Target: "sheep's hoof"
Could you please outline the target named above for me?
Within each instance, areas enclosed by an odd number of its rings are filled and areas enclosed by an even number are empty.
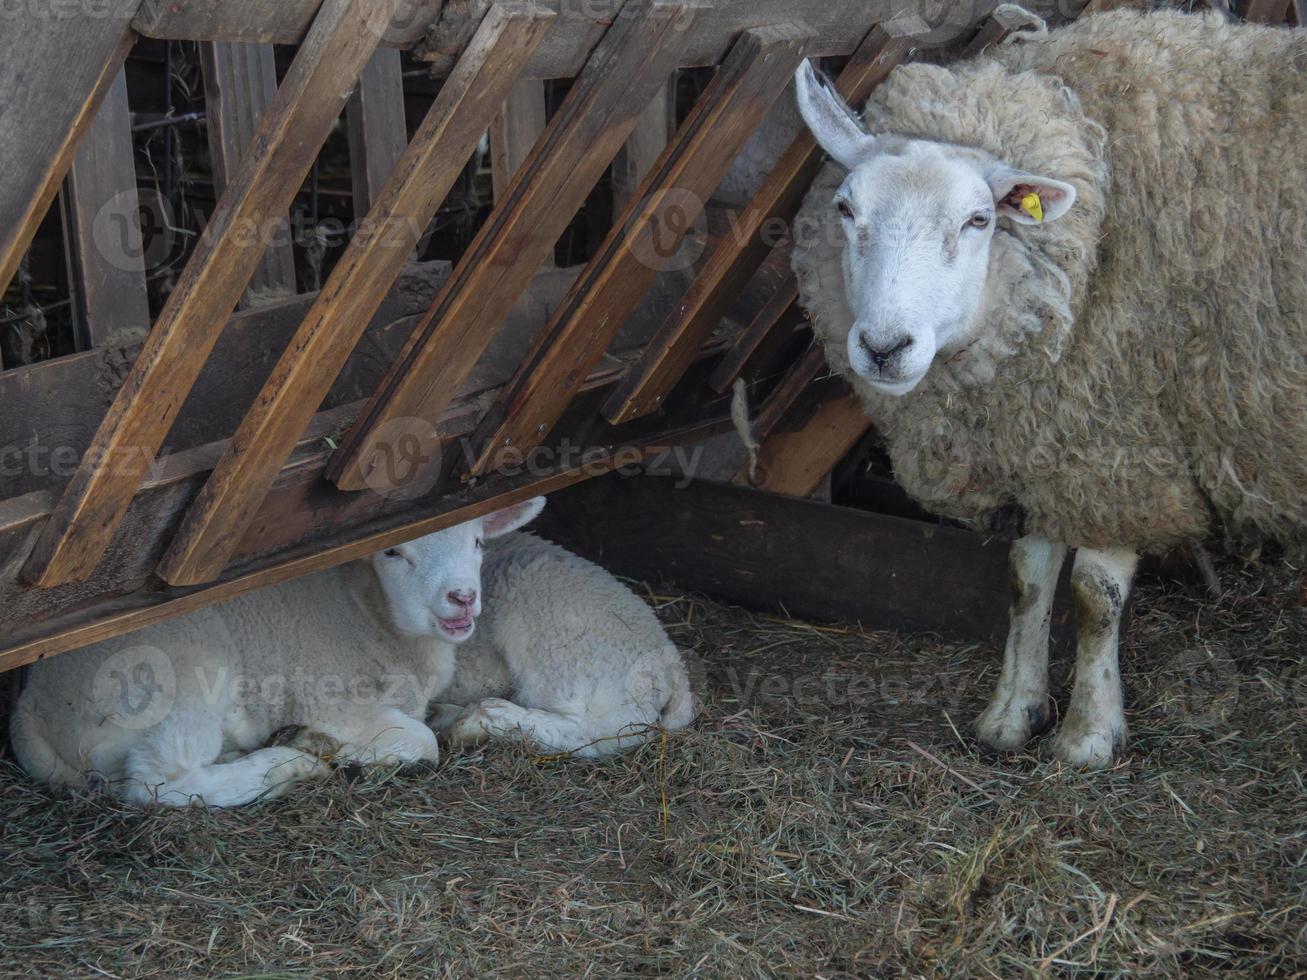
[[[1049,727],[1052,718],[1047,697],[1029,698],[995,698],[975,722],[976,735],[982,745],[998,752],[1012,752],[1020,749],[1035,735],[1042,733]]]
[[[1101,728],[1095,727],[1088,723],[1069,717],[1053,739],[1052,750],[1054,757],[1066,765],[1077,768],[1098,769],[1107,767],[1111,764],[1118,750],[1124,745],[1126,738],[1125,726]]]
[[[487,742],[490,737],[489,727],[492,721],[479,704],[467,707],[449,729],[448,736],[452,747],[476,746]]]

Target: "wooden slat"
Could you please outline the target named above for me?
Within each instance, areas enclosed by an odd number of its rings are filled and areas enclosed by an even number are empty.
[[[1290,13],[1290,0],[1248,0],[1243,11],[1244,19],[1250,22],[1272,24],[1284,24]]]
[[[924,31],[912,39],[920,47],[944,47],[970,32],[976,21],[994,7],[993,0],[977,4],[941,4],[936,0],[824,0],[796,6],[795,0],[713,0],[698,30],[684,41],[679,54],[680,67],[717,65],[743,30],[802,18],[816,36],[812,56],[844,56],[852,52],[873,24],[895,20],[895,24],[920,25]],[[137,20],[137,29],[147,36],[176,39],[235,40],[296,44],[301,41],[321,0],[154,0],[146,4]],[[559,14],[558,23],[525,70],[524,77],[534,79],[569,78],[579,75],[590,53],[616,15],[623,0],[547,0]],[[482,8],[479,3],[411,0],[382,43],[406,49],[432,36],[423,48],[435,47],[439,66],[451,61],[472,29],[462,22],[474,21]],[[446,48],[457,45],[451,57]]]
[[[351,241],[307,316],[184,521],[158,572],[173,585],[197,584],[218,578],[277,473],[319,405],[425,229],[479,142],[486,115],[501,103],[510,85],[553,19],[553,12],[527,5],[506,3],[493,5],[454,73],[448,78],[359,233]]]
[[[14,581],[34,533],[50,508],[47,494],[0,502],[0,671],[134,629],[163,618],[377,550],[504,505],[519,497],[551,492],[672,446],[698,441],[727,431],[726,402],[696,406],[678,419],[631,434],[620,451],[605,458],[562,454],[455,494],[431,494],[413,501],[392,500],[375,494],[343,494],[323,482],[322,473],[328,454],[322,439],[360,406],[350,405],[315,417],[291,460],[282,469],[256,520],[244,534],[233,566],[214,586],[167,587],[149,573],[159,558],[175,515],[185,508],[224,446],[206,446],[167,459],[133,502],[124,530],[130,530],[130,541],[120,539],[90,579],[37,592]],[[480,413],[477,402],[453,407],[440,422],[440,437],[452,459]],[[583,417],[588,424],[617,372],[606,370],[588,381]]]
[[[262,254],[257,230],[284,214],[380,38],[372,23],[398,0],[325,0],[320,16],[262,122],[249,154],[233,179],[101,427],[91,449],[75,473],[24,569],[30,581],[47,586],[89,575],[113,536],[149,462],[153,459]]]
[[[773,432],[761,445],[753,480],[747,463],[737,474],[734,482],[777,493],[805,497],[814,493],[841,460],[858,442],[871,426],[860,401],[849,391],[835,393],[819,401],[796,428],[782,427]]]
[[[77,349],[88,350],[102,345],[112,334],[134,328],[147,330],[150,322],[128,100],[125,72],[120,71],[105,97],[93,123],[75,157],[63,191],[64,228],[69,277],[76,304]]]
[[[860,622],[866,628],[923,630],[976,641],[1001,640],[1007,629],[1008,590],[1007,545],[968,531],[767,493],[738,486],[695,481],[686,486],[668,478],[610,476],[583,484],[554,496],[533,527],[541,534],[618,574],[649,582],[668,582],[757,610],[822,621]]]
[[[544,84],[537,81],[523,81],[513,86],[499,111],[495,115],[490,127],[490,148],[493,196],[496,203],[505,197],[514,177],[525,161],[547,125]]]
[[[46,9],[40,4],[22,4],[4,10],[0,26],[0,175],[0,293],[8,287],[42,220],[55,197],[84,136],[93,123],[102,99],[117,78],[135,37],[130,25],[138,0],[116,3],[104,17],[90,17],[77,5],[63,5],[63,10]]]
[[[754,436],[760,442],[765,442],[778,427],[808,387],[820,377],[828,372],[821,343],[814,341],[803,356],[775,388],[753,422]]]
[[[200,58],[205,92],[207,131],[216,195],[222,195],[238,173],[264,113],[277,97],[276,67],[273,46],[266,44],[218,42],[200,44]],[[266,250],[250,278],[248,288],[238,304],[245,308],[296,292],[296,277],[293,251],[288,221],[284,217],[267,225]]]
[[[397,50],[378,50],[369,61],[347,106],[346,117],[350,156],[354,214],[360,219],[369,211],[407,146],[408,136],[405,114],[401,57]]]
[[[501,449],[527,451],[542,442],[562,414],[588,369],[596,363],[651,284],[660,262],[673,257],[684,235],[775,98],[784,90],[801,59],[809,35],[802,29],[786,26],[745,32],[626,211],[614,221],[614,228],[521,367],[500,410],[489,414],[477,436],[478,458],[471,471],[476,476],[495,467]]]
[[[531,276],[552,251],[553,246],[634,125],[640,112],[667,78],[678,46],[694,24],[693,7],[664,0],[629,0],[509,188],[468,249],[439,298],[359,420],[346,437],[328,475],[343,490],[365,489],[368,477],[390,448],[378,434],[389,419],[437,419]]]
[[[791,274],[775,293],[724,357],[710,378],[710,384],[714,391],[723,393],[731,389],[737,377],[754,372],[769,360],[784,345],[806,318],[798,304],[797,283]]]
[[[685,298],[683,307],[661,328],[645,358],[604,408],[604,416],[615,425],[658,410],[693,359],[695,351],[704,343],[775,242],[763,229],[778,220],[788,228],[823,163],[824,155],[807,128],[803,127],[742,213],[735,229],[709,258]],[[877,27],[869,33],[837,80],[837,90],[849,104],[862,106],[872,91],[907,54],[908,44]]]
[[[676,128],[676,72],[672,79],[657,93],[641,115],[631,135],[616,156],[611,166],[611,183],[614,215],[623,212],[637,195],[642,184],[664,151]]]

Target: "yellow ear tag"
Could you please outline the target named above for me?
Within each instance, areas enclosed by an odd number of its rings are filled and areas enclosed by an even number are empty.
[[[1036,193],[1032,192],[1025,195],[1020,201],[1022,210],[1029,214],[1036,222],[1043,222],[1043,216],[1042,202],[1040,196]]]

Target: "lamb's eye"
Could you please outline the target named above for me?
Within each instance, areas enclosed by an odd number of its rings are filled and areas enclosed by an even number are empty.
[[[484,540],[479,538],[475,542],[477,550],[483,549],[484,545]]]
[[[402,557],[402,552],[398,549],[392,548],[387,550],[383,553],[385,557],[392,558],[397,558]]]
[[[837,209],[843,218],[851,220],[854,218],[854,213],[852,208],[848,202],[840,199],[836,204]]]
[[[991,219],[991,215],[983,211],[972,216],[968,221],[966,226],[974,228],[983,229],[989,226]]]

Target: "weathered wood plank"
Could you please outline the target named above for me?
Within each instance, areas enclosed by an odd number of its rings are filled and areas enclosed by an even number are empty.
[[[845,390],[819,399],[797,426],[779,426],[761,445],[752,479],[747,464],[736,476],[734,482],[753,486],[761,490],[801,497],[810,496],[819,488],[836,466],[870,428],[871,423],[857,398]]]
[[[746,31],[701,97],[695,108],[626,209],[564,303],[523,362],[502,405],[488,415],[478,434],[478,459],[471,472],[480,475],[495,467],[500,449],[528,450],[541,442],[561,416],[576,389],[644,295],[661,264],[674,257],[686,233],[773,101],[787,86],[811,36],[801,29],[790,26]]]
[[[377,51],[366,66],[354,94],[347,105],[346,116],[350,156],[354,213],[359,219],[370,210],[408,144],[408,135],[405,113],[401,57],[398,51],[388,49]]]
[[[463,257],[448,284],[354,428],[349,432],[328,473],[340,489],[359,490],[367,486],[369,475],[393,450],[386,441],[385,426],[391,419],[437,419],[498,328],[505,313],[545,258],[636,122],[639,114],[668,75],[677,48],[694,24],[693,8],[663,0],[632,0],[623,9],[507,191]]]
[[[641,115],[632,133],[611,164],[611,186],[613,198],[613,214],[620,214],[627,208],[664,151],[676,128],[676,72],[667,85],[659,90]]]
[[[206,126],[216,195],[221,195],[232,182],[246,156],[263,114],[276,98],[277,86],[275,57],[272,45],[223,42],[200,44],[200,57],[206,104]],[[296,275],[289,222],[283,217],[267,224],[266,249],[255,269],[239,305],[245,308],[296,292]]]
[[[884,22],[909,35],[919,47],[946,46],[965,34],[996,5],[994,0],[970,4],[940,4],[933,0],[826,0],[796,8],[794,0],[714,0],[699,28],[681,47],[679,67],[717,65],[741,31],[802,18],[816,35],[812,56],[841,56],[853,51],[872,25]],[[177,39],[234,40],[296,44],[303,39],[322,0],[222,0],[152,0],[143,7],[135,26],[145,36]],[[575,78],[581,71],[590,52],[617,15],[624,0],[545,0],[561,17],[523,74],[527,79]],[[438,57],[437,66],[452,63],[485,7],[483,2],[412,0],[404,5],[382,43],[408,49],[432,35],[424,46]]]
[[[969,640],[995,641],[1006,634],[1009,596],[1005,545],[969,532],[733,486],[698,482],[676,487],[670,479],[604,477],[555,495],[536,524],[540,533],[621,575],[654,582],[666,581],[750,608],[821,621],[858,622],[869,628],[931,631]]]
[[[731,389],[737,377],[753,373],[784,346],[807,318],[798,304],[797,283],[791,274],[777,290],[724,357],[710,378],[711,388],[721,394]]]
[[[44,587],[88,576],[108,545],[129,504],[147,465],[154,457],[264,251],[260,231],[284,215],[380,38],[372,24],[393,9],[398,0],[327,0],[274,102],[265,112],[250,153],[237,171],[98,433],[94,445],[75,474],[41,536],[24,573]]]
[[[1248,0],[1243,11],[1244,19],[1250,22],[1272,24],[1283,24],[1289,16],[1291,8],[1291,0]]]
[[[522,4],[501,3],[491,7],[477,34],[439,94],[368,217],[343,254],[319,296],[184,521],[158,572],[172,585],[197,584],[217,578],[255,514],[272,481],[321,402],[432,218],[480,140],[486,115],[497,107],[554,16],[552,12]]]
[[[753,423],[754,434],[759,442],[765,442],[778,427],[811,384],[828,371],[820,342],[813,341],[803,356],[786,375],[767,398]]]
[[[102,17],[89,17],[79,5],[63,5],[57,10],[44,10],[40,4],[25,4],[5,10],[0,40],[0,146],[0,254],[0,292],[7,288],[71,165],[83,137],[93,123],[102,99],[114,82],[136,37],[130,26],[137,2],[131,0],[116,4]]]
[[[616,425],[658,410],[724,314],[734,296],[743,288],[766,255],[785,236],[808,190],[824,162],[824,154],[805,126],[785,151],[739,219],[736,226],[715,251],[687,293],[682,308],[660,329],[643,361],[604,407],[604,415]],[[909,45],[874,27],[839,76],[835,87],[850,105],[862,105],[873,90],[905,56]]]
[[[494,201],[503,200],[514,178],[547,125],[544,84],[537,81],[523,81],[513,86],[490,126],[490,150]]]
[[[586,453],[559,451],[455,493],[434,492],[414,499],[339,492],[321,479],[328,454],[322,437],[337,431],[358,404],[317,415],[275,482],[256,519],[243,535],[232,566],[213,586],[169,588],[151,574],[176,521],[225,447],[220,443],[168,458],[134,499],[121,534],[89,580],[38,590],[20,584],[17,573],[53,499],[42,493],[0,503],[0,671],[124,632],[205,604],[344,561],[472,517],[525,496],[544,493],[638,463],[643,457],[724,432],[729,428],[725,402],[697,407],[664,425],[639,432],[615,451],[593,441]],[[448,411],[438,427],[450,464],[458,462],[459,440],[470,431],[481,411],[480,402],[468,402]],[[593,420],[597,404],[618,374],[607,368],[590,378],[578,417]]]
[[[76,310],[76,337],[78,350],[94,349],[114,335],[131,329],[148,330],[150,321],[131,131],[131,121],[125,73],[120,71],[111,85],[69,171],[62,195],[66,253]]]

